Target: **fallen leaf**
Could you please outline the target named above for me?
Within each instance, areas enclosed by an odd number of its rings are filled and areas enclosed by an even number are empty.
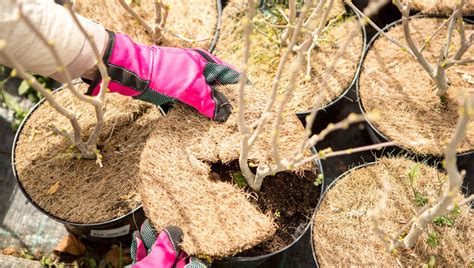
[[[130,250],[131,249],[127,248],[124,249],[115,245],[113,245],[111,249],[106,254],[105,258],[109,264],[113,267],[122,267],[125,265],[129,264],[133,261],[132,260],[130,256]]]
[[[48,189],[47,194],[50,195],[54,194],[55,193],[59,190],[60,182],[60,180],[59,180],[55,183]]]
[[[14,247],[8,247],[4,248],[2,252],[4,256],[5,255],[12,255],[16,253],[17,253],[17,249]]]
[[[59,255],[62,253],[67,253],[75,256],[79,256],[83,255],[86,249],[85,245],[78,239],[72,234],[68,234],[68,235],[64,237],[62,241],[57,245],[53,252],[54,252],[55,255]]]

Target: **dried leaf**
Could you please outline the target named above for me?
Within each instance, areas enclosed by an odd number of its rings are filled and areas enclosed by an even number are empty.
[[[109,264],[113,267],[122,267],[125,265],[129,264],[133,261],[132,260],[130,256],[130,249],[128,248],[123,249],[122,247],[116,246],[114,245],[107,253],[105,257],[105,260],[106,258],[108,264]]]
[[[55,193],[59,190],[60,182],[60,180],[59,180],[55,183],[48,189],[47,194],[50,195],[54,194]]]
[[[8,247],[4,248],[2,252],[4,256],[5,255],[12,255],[16,253],[17,253],[17,249],[14,247]]]
[[[79,256],[83,255],[86,249],[85,245],[78,239],[73,235],[72,234],[68,234],[68,235],[64,237],[62,241],[57,245],[53,252],[54,252],[55,255],[65,254],[64,253],[70,254],[75,256]]]

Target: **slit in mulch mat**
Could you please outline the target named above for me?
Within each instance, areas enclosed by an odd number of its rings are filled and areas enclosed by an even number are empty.
[[[271,214],[275,221],[278,227],[276,234],[268,239],[248,250],[242,252],[236,255],[248,257],[257,256],[273,253],[286,247],[299,237],[304,231],[305,227],[309,224],[320,195],[320,187],[315,187],[315,181],[317,176],[314,172],[306,171],[301,175],[290,172],[281,172],[265,178],[260,193],[254,192],[247,184],[240,170],[238,161],[234,160],[229,163],[211,163],[211,170],[210,179],[229,182],[246,191],[250,196],[249,200],[265,214]]]

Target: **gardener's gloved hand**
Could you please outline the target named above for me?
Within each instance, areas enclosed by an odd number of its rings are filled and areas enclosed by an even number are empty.
[[[166,227],[158,236],[156,231],[150,224],[148,220],[146,220],[141,227],[141,231],[134,231],[131,249],[131,256],[133,261],[132,268],[149,268],[153,267],[168,268],[174,267],[179,268],[207,268],[206,264],[197,258],[188,256],[185,252],[181,251],[179,245],[182,241],[183,232],[180,228],[173,226]]]
[[[108,87],[111,92],[115,92],[159,105],[175,101],[180,101],[193,107],[203,115],[220,122],[225,122],[231,113],[232,107],[225,96],[213,87],[217,85],[234,84],[238,82],[240,74],[233,67],[207,52],[201,49],[184,49],[142,45],[135,43],[128,35],[109,32],[109,40],[103,58],[108,70],[111,80]],[[88,95],[96,95],[100,87],[100,77],[97,71],[96,79],[91,82]]]

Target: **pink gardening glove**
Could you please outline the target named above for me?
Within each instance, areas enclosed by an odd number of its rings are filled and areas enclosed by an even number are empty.
[[[179,227],[171,226],[167,227],[158,235],[154,228],[150,224],[147,219],[142,225],[140,232],[134,231],[131,249],[131,256],[133,261],[132,268],[149,268],[153,267],[168,268],[207,268],[206,264],[197,258],[188,256],[185,252],[181,251],[179,245],[182,241],[183,232]]]
[[[202,114],[214,120],[222,122],[226,121],[232,111],[232,107],[225,96],[213,87],[217,85],[234,84],[239,81],[240,74],[233,67],[207,52],[201,49],[187,49],[150,46],[135,43],[128,35],[109,32],[109,39],[104,56],[104,62],[108,69],[108,73],[111,78],[109,85],[110,91],[159,105],[175,101],[180,101],[193,107]],[[89,95],[96,95],[100,87],[100,77],[97,72],[96,79],[90,81]]]

